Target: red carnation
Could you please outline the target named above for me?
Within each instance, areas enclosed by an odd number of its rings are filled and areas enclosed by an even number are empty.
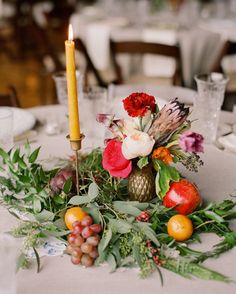
[[[102,162],[103,168],[109,172],[111,176],[115,177],[126,178],[128,177],[132,170],[132,162],[129,160],[125,159],[124,155],[123,157],[121,146],[122,148],[122,143],[116,140],[117,139],[111,139],[107,144],[107,145],[104,150]]]
[[[154,96],[151,96],[145,93],[132,93],[132,94],[123,100],[124,107],[127,112],[128,112],[129,116],[135,117],[140,116],[144,117],[146,113],[149,109],[151,112],[155,112],[156,110],[156,105]]]

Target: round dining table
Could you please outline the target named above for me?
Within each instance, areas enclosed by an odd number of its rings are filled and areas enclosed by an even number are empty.
[[[164,269],[161,269],[164,279],[164,284],[162,287],[158,274],[154,273],[151,277],[145,279],[141,279],[138,274],[138,269],[119,269],[115,272],[111,273],[107,264],[97,267],[85,268],[81,266],[76,266],[71,263],[69,255],[64,255],[53,257],[46,256],[41,258],[41,269],[39,273],[36,273],[36,263],[35,261],[29,269],[21,270],[16,274],[17,284],[17,294],[39,294],[43,293],[58,294],[89,294],[93,293],[100,294],[121,294],[139,293],[152,294],[156,293],[169,294],[181,294],[189,291],[193,294],[197,293],[232,294],[236,294],[236,286],[235,282],[225,283],[213,281],[207,281],[196,279],[187,279],[177,275]],[[181,166],[178,167],[183,174],[198,185],[200,191],[203,197],[206,202],[219,201],[229,198],[229,194],[236,189],[236,154],[231,153],[219,149],[213,145],[206,145],[204,154],[201,156],[205,163],[200,169],[198,173],[193,173],[186,170]],[[47,159],[55,157],[66,157],[72,154],[68,140],[66,139],[67,131],[65,130],[58,134],[49,136],[45,131],[45,127],[41,125],[37,130],[37,135],[31,143],[32,149],[41,146],[41,150],[39,159]],[[218,258],[205,260],[204,265],[212,269],[220,272],[228,276],[234,281],[236,281],[236,247]],[[43,123],[47,117],[53,116],[59,119],[65,115],[63,106],[59,105],[51,105],[32,108],[28,110],[36,117],[39,122]],[[7,231],[16,225],[17,221],[8,211],[2,208],[0,218],[0,232]],[[214,244],[219,243],[219,238],[212,234],[201,234],[202,243],[194,244],[193,248],[201,250],[210,250]],[[221,123],[227,123],[231,124],[236,122],[236,117],[231,113],[225,112],[221,112]],[[84,138],[82,151],[88,150],[91,146],[88,138]],[[231,227],[236,230],[236,222],[232,222]]]

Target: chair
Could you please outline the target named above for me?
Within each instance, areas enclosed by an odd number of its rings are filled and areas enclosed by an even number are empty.
[[[9,86],[8,88],[8,92],[4,94],[0,94],[0,106],[5,106],[20,107],[20,105],[17,94],[16,90],[13,86]]]
[[[86,62],[85,75],[85,86],[89,85],[88,84],[88,76],[90,72],[93,73],[96,79],[99,86],[103,87],[107,87],[107,83],[103,81],[98,71],[94,65],[89,55],[86,47],[83,41],[79,38],[75,38],[74,40],[76,49],[77,49],[82,53],[84,57]]]
[[[110,48],[112,60],[116,74],[117,79],[116,80],[116,84],[121,84],[125,81],[122,73],[122,69],[117,60],[117,54],[129,54],[131,55],[136,54],[142,55],[147,54],[155,54],[174,58],[176,61],[176,69],[172,78],[172,84],[175,85],[179,82],[182,84],[181,58],[180,50],[179,46],[175,45],[169,45],[154,43],[139,41],[118,41],[110,40]]]
[[[225,99],[223,104],[222,109],[230,111],[234,110],[233,109],[235,103],[236,105],[236,71],[234,68],[234,71],[226,72],[225,71],[226,74],[229,78],[229,82],[226,88],[226,90]],[[236,42],[226,41],[220,53],[218,58],[215,63],[213,68],[212,71],[224,72],[223,63],[224,63],[223,58],[227,56],[230,56],[235,55],[236,57]]]

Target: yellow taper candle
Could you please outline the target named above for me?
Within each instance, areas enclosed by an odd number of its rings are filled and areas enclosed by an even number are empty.
[[[75,45],[73,39],[73,30],[71,24],[69,26],[69,35],[68,40],[65,41],[66,60],[67,82],[68,98],[69,120],[69,124],[70,140],[76,140],[80,139],[80,132],[79,111],[77,95],[76,69],[75,62]]]

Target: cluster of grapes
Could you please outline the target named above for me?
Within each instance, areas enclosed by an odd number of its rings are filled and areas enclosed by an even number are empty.
[[[73,223],[73,228],[72,232],[68,236],[68,240],[67,253],[71,255],[71,262],[74,264],[81,264],[84,266],[88,267],[93,265],[95,260],[98,256],[98,251],[97,247],[100,240],[100,236],[98,235],[102,230],[101,224],[94,224],[92,219],[88,214],[81,221],[77,221]]]

